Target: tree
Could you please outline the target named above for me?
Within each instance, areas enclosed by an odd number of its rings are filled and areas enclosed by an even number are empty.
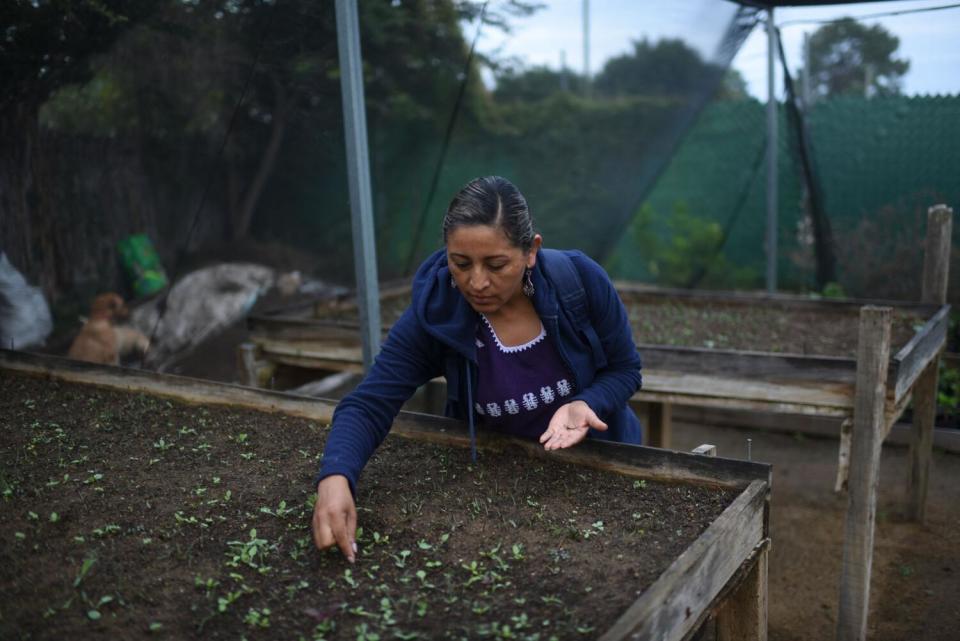
[[[576,91],[582,84],[582,78],[569,69],[565,69],[558,71],[545,66],[537,66],[523,71],[508,70],[497,78],[497,83],[494,95],[497,100],[503,102],[511,102],[522,101],[531,102],[541,100],[557,93],[565,91],[569,92]]]
[[[909,61],[893,57],[899,46],[899,39],[880,25],[866,26],[848,16],[819,28],[810,38],[810,88],[813,95],[819,97],[837,96],[846,94],[888,96],[900,94],[902,77],[909,70]],[[802,69],[800,75],[806,74],[806,70]]]
[[[697,93],[710,73],[716,71],[715,67],[704,62],[697,51],[681,39],[663,39],[653,44],[645,39],[633,43],[634,52],[609,59],[594,81],[594,89],[598,95],[611,97],[618,96],[664,94],[672,96],[685,96]]]

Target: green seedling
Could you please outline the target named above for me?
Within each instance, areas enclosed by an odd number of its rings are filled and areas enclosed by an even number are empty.
[[[288,508],[285,500],[281,500],[275,511],[267,507],[261,507],[260,512],[279,518],[283,518],[293,513],[295,509],[291,508]]]
[[[401,568],[405,568],[407,559],[411,554],[411,550],[401,550],[398,555],[392,555],[395,561],[396,567]]]
[[[121,529],[119,525],[113,524],[107,524],[100,528],[96,528],[91,532],[94,536],[102,538],[120,532]]]
[[[249,533],[250,538],[246,541],[230,541],[226,544],[232,549],[225,554],[231,559],[225,565],[236,568],[242,564],[255,569],[264,574],[271,569],[267,566],[261,566],[260,561],[272,547],[266,539],[258,538],[256,529],[251,529]]]
[[[354,627],[354,631],[356,634],[356,641],[380,641],[380,635],[369,628],[366,622]]]
[[[199,575],[195,577],[195,587],[200,588],[204,588],[208,595],[213,589],[219,585],[219,581],[211,577],[203,580]]]
[[[173,447],[175,445],[171,442],[166,442],[164,438],[160,437],[158,440],[153,443],[153,447],[161,452],[165,452]]]
[[[645,489],[646,487],[646,480],[634,480],[633,485],[634,489]]]
[[[349,568],[344,571],[343,579],[352,588],[356,588],[358,585],[357,581],[352,577],[352,572]]]
[[[389,598],[383,597],[380,601],[380,608],[381,612],[380,617],[382,623],[388,626],[395,625],[397,622],[394,616],[394,611],[393,606]]]
[[[222,613],[226,611],[228,607],[242,596],[243,592],[242,590],[228,592],[226,596],[218,597],[218,612]]]
[[[73,586],[77,588],[96,562],[96,557],[87,557],[83,562],[79,571],[74,581]]]
[[[268,608],[264,608],[259,611],[251,607],[244,618],[244,622],[251,627],[267,628],[270,626],[269,617],[272,611]]]

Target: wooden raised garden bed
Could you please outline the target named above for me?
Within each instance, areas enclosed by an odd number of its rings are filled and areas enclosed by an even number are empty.
[[[850,497],[841,588],[838,639],[857,639],[865,637],[880,445],[912,399],[915,407],[910,480],[907,497],[909,515],[918,522],[924,519],[932,439],[939,357],[945,346],[950,309],[946,302],[952,217],[952,209],[938,204],[929,210],[920,303],[840,299],[813,299],[799,296],[661,289],[624,283],[617,287],[627,307],[644,364],[643,387],[632,399],[648,430],[648,443],[669,448],[672,404],[765,411],[842,418],[837,481],[838,490],[850,480]],[[260,384],[281,366],[360,371],[362,358],[354,311],[319,309],[283,310],[249,319],[254,338],[241,349],[246,381]],[[404,307],[408,293],[393,288],[381,300],[385,331]]]
[[[426,639],[442,638],[591,639],[684,639],[709,622],[720,640],[766,638],[766,571],[770,467],[762,464],[590,441],[568,451],[548,454],[534,443],[493,436],[481,437],[479,462],[471,465],[464,426],[448,419],[405,413],[362,475],[358,492],[360,554],[352,566],[338,552],[316,553],[309,533],[311,483],[333,405],[325,401],[170,376],[76,363],[51,357],[0,351],[0,481],[6,516],[1,523],[0,638],[183,638]]]

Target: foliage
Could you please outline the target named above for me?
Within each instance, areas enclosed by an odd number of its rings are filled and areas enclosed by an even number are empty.
[[[86,73],[84,61],[87,56],[106,50],[129,26],[149,16],[158,4],[149,0],[5,0],[0,6],[0,22],[4,27],[4,38],[0,50],[0,112],[20,102],[34,104],[42,100],[53,90],[66,83],[84,78]]]
[[[866,26],[848,17],[820,27],[810,38],[810,89],[816,96],[825,97],[850,94],[888,96],[899,94],[902,76],[909,70],[909,61],[894,57],[900,40],[880,25]]]
[[[686,203],[677,201],[670,216],[660,217],[648,203],[642,207],[633,221],[628,232],[634,241],[638,252],[644,257],[647,269],[657,284],[673,287],[690,287],[694,285],[708,287],[724,286],[733,288],[752,284],[756,276],[753,270],[735,266],[729,263],[720,251],[723,240],[723,233],[719,223],[692,215]]]
[[[948,420],[952,418],[960,418],[960,369],[948,366],[941,358],[938,383],[937,403],[940,410]]]
[[[720,69],[703,61],[699,54],[681,39],[663,39],[653,43],[645,39],[633,43],[634,49],[632,53],[614,57],[608,60],[593,82],[596,93],[603,96],[656,95],[680,96],[694,94],[702,90],[710,75],[718,73]]]
[[[494,96],[498,102],[534,102],[539,101],[561,92],[577,92],[582,85],[583,77],[568,69],[558,71],[545,66],[537,66],[530,69],[520,71],[511,69],[498,76]]]

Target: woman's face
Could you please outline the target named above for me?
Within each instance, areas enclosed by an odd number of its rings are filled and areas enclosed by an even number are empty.
[[[523,295],[521,289],[523,276],[526,268],[533,267],[536,261],[536,253],[542,242],[540,235],[535,236],[531,249],[526,252],[512,244],[501,228],[487,225],[459,226],[448,233],[446,246],[448,265],[457,287],[476,311],[488,315],[496,313],[506,304]]]

